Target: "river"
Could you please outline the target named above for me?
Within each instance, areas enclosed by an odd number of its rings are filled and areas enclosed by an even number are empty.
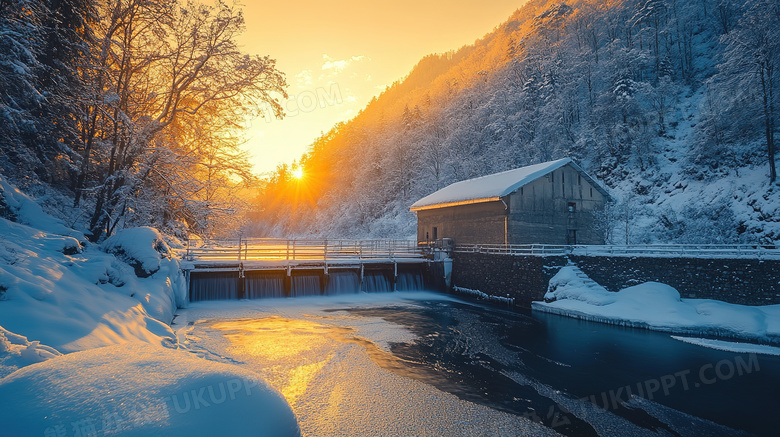
[[[776,416],[780,406],[777,390],[780,379],[780,357],[724,352],[681,342],[667,334],[582,321],[554,315],[511,312],[434,293],[418,292],[225,302],[197,302],[175,319],[182,346],[206,358],[233,363],[257,372],[284,395],[295,412],[305,436],[362,435],[594,435],[776,435]]]

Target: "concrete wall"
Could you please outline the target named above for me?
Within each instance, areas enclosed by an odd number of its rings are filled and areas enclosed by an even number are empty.
[[[780,304],[780,260],[625,257],[575,256],[568,257],[558,256],[518,256],[460,253],[454,253],[453,258],[453,286],[478,290],[491,295],[515,297],[515,306],[528,307],[533,300],[542,300],[549,281],[559,268],[570,260],[592,279],[609,290],[614,291],[648,281],[662,282],[676,288],[683,298],[705,298],[746,305]]]
[[[567,165],[528,184],[509,196],[509,244],[543,243],[548,244],[575,244],[567,239],[568,230],[576,230],[576,244],[600,244],[604,244],[603,237],[593,230],[593,212],[604,207],[604,196],[587,179],[582,177],[573,167]],[[573,212],[569,211],[569,203],[573,204]]]
[[[434,240],[434,233],[433,228],[437,227],[436,238],[453,238],[457,244],[470,244],[474,243],[491,244],[505,244],[506,216],[506,209],[503,203],[499,201],[489,202],[417,211],[418,225],[418,231],[417,235],[418,241]]]

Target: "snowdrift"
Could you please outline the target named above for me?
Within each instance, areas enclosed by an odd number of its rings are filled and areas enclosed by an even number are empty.
[[[46,214],[34,200],[0,179],[0,214],[13,219],[0,218],[0,326],[7,341],[16,335],[44,345],[55,352],[72,352],[130,341],[141,341],[158,344],[175,342],[175,336],[169,326],[177,307],[186,305],[186,285],[176,260],[158,232],[150,228],[127,229],[108,239],[100,246],[88,243],[82,234],[65,226],[61,221]],[[0,359],[8,358],[11,348],[0,346]],[[21,340],[10,343],[21,345]],[[11,359],[9,363],[22,363]]]
[[[109,435],[114,433],[129,436],[170,435],[187,435],[296,436],[300,434],[295,416],[284,398],[253,373],[231,365],[200,359],[189,353],[139,342],[131,342],[71,354],[28,366],[0,380],[0,399],[4,400],[0,415],[3,435]]]
[[[575,266],[565,266],[550,281],[550,286],[544,302],[535,302],[531,304],[534,310],[605,323],[669,332],[720,336],[766,343],[780,343],[780,305],[758,306],[737,305],[709,299],[681,299],[677,290],[665,284],[650,282],[626,288],[617,292],[609,292],[600,287],[588,286],[575,272]]]

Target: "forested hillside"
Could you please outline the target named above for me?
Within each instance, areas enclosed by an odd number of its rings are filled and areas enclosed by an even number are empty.
[[[0,174],[39,199],[43,206],[70,226],[85,231],[91,240],[99,241],[125,226],[152,225],[173,234],[192,232],[208,235],[239,226],[243,205],[239,193],[255,180],[241,144],[241,122],[248,116],[270,113],[279,116],[283,113],[277,99],[285,96],[286,82],[271,58],[243,54],[235,41],[244,28],[244,19],[238,7],[221,1],[208,5],[184,0],[13,0],[0,3]],[[7,209],[0,201],[0,214],[7,215]]]
[[[412,237],[416,220],[407,208],[416,200],[452,182],[570,155],[609,187],[617,201],[602,216],[608,240],[615,243],[668,242],[699,243],[736,242],[777,242],[780,238],[780,188],[776,182],[774,150],[780,81],[780,6],[775,0],[580,0],[560,1],[531,0],[506,21],[473,45],[450,53],[425,57],[404,80],[389,87],[352,120],[338,125],[317,140],[293,168],[282,166],[264,188],[258,201],[253,232],[260,235],[315,235],[347,237]],[[304,178],[293,178],[294,167],[304,168]]]

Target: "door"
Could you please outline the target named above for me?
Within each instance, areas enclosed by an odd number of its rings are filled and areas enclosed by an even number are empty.
[[[567,231],[567,236],[566,241],[567,241],[566,245],[576,245],[577,243],[577,231],[572,229],[568,230]]]

